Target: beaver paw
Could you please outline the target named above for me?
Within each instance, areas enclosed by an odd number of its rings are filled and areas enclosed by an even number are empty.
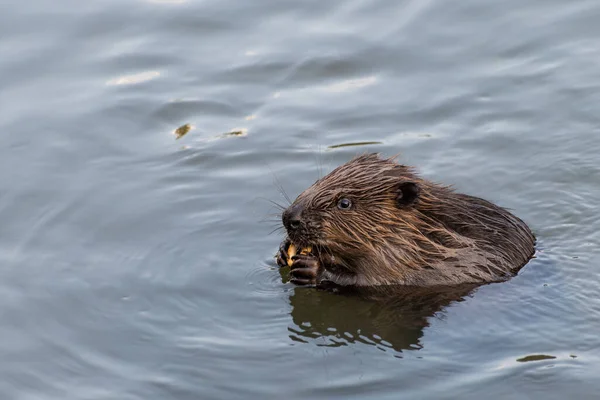
[[[279,247],[279,250],[276,256],[276,261],[279,267],[284,267],[289,265],[288,260],[289,259],[288,252],[289,247],[291,243],[289,239],[285,239],[287,240],[282,241]]]
[[[292,257],[293,262],[290,273],[291,277],[291,282],[297,285],[317,285],[319,282],[319,278],[321,267],[319,259],[311,255],[297,254]]]

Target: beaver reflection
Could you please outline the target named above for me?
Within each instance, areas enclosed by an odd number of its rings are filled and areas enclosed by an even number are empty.
[[[289,328],[291,340],[315,343],[319,346],[337,347],[356,342],[373,345],[382,350],[392,349],[398,351],[421,349],[420,339],[431,318],[439,317],[445,308],[452,303],[460,301],[472,294],[477,285],[432,288],[399,286],[393,287],[364,287],[356,288],[338,287],[325,290],[317,290],[313,288],[296,288],[290,298],[292,308],[291,315],[295,326]]]

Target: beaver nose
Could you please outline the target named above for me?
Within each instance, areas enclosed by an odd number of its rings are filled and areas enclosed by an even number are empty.
[[[300,228],[302,224],[301,213],[302,215],[302,207],[299,205],[294,205],[285,210],[282,215],[282,220],[284,225],[288,231],[294,231]]]

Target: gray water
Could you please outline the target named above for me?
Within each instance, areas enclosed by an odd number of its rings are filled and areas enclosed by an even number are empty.
[[[0,399],[400,399],[594,399],[600,390],[600,234],[600,3],[591,0],[557,1],[330,1],[124,0],[89,1],[7,0],[0,9]],[[293,287],[272,259],[282,235],[272,202],[285,203],[279,185],[293,198],[325,172],[363,152],[400,153],[400,161],[414,166],[426,177],[510,208],[530,225],[538,237],[538,255],[510,282],[485,286],[446,302],[400,301],[393,307],[355,297]],[[192,129],[177,141],[173,131],[188,123]]]

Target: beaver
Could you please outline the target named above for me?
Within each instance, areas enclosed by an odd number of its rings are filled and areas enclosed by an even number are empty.
[[[282,221],[288,235],[280,245],[277,262],[280,266],[290,265],[291,282],[301,285],[375,286],[380,285],[432,286],[439,285],[479,284],[503,281],[515,275],[534,255],[536,238],[526,224],[507,210],[480,198],[455,192],[451,187],[435,183],[420,177],[413,168],[399,163],[393,158],[383,158],[378,154],[363,154],[338,167],[300,194],[282,214]]]

